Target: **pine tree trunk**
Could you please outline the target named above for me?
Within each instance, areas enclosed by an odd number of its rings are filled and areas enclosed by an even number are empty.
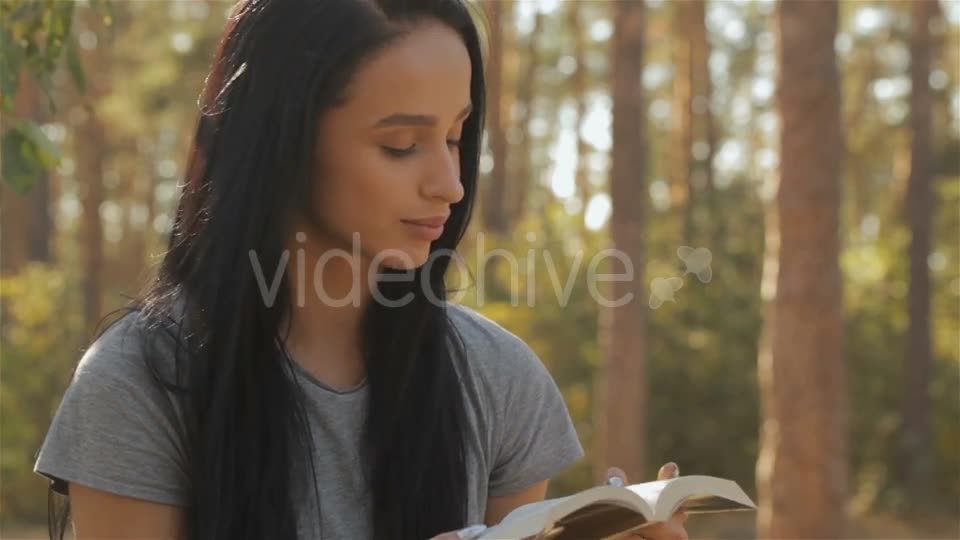
[[[674,35],[673,48],[675,73],[672,94],[673,123],[671,135],[669,172],[672,204],[683,210],[683,236],[685,244],[690,245],[695,242],[697,206],[700,193],[712,188],[712,161],[715,139],[713,120],[709,107],[712,90],[709,72],[709,61],[710,49],[706,27],[706,0],[677,0],[672,2]],[[705,155],[694,155],[694,147],[699,144],[706,144],[707,151]]]
[[[103,173],[104,175],[105,133],[101,122],[92,106],[87,106],[85,121],[78,131],[76,140],[78,165],[77,170],[77,180],[80,185],[82,200],[82,249],[84,269],[84,312],[86,328],[91,331],[102,317],[102,277],[104,269],[103,227],[100,215],[100,207],[104,200]]]
[[[519,131],[519,138],[516,155],[516,177],[512,183],[516,186],[510,207],[510,222],[515,223],[521,220],[527,209],[528,199],[531,185],[536,183],[537,179],[531,172],[535,169],[532,163],[531,136],[529,132],[530,121],[533,117],[533,102],[534,90],[537,79],[536,71],[539,64],[539,44],[545,16],[543,12],[538,10],[534,21],[534,25],[528,37],[525,56],[527,68],[522,71],[524,77],[518,77],[517,101],[524,114],[518,119]]]
[[[597,476],[602,475],[608,465],[621,467],[632,480],[650,477],[645,463],[647,385],[645,363],[645,327],[644,266],[645,262],[644,227],[646,192],[645,173],[646,145],[644,135],[645,109],[640,81],[643,67],[645,11],[644,3],[630,0],[614,1],[614,24],[612,59],[613,139],[610,179],[610,194],[612,201],[611,229],[612,247],[626,255],[633,268],[632,280],[612,282],[604,299],[615,302],[632,297],[624,306],[601,308],[600,340],[605,360],[598,393],[597,414]],[[623,272],[623,263],[616,262],[610,272]]]
[[[2,224],[0,224],[0,242],[3,246],[2,261],[2,269],[4,273],[12,273],[17,271],[28,261],[48,263],[54,261],[51,246],[54,229],[50,206],[52,188],[51,183],[52,171],[43,171],[26,193],[17,193],[4,182],[2,208]],[[15,116],[40,122],[48,117],[47,100],[42,91],[30,76],[21,76],[14,102]]]
[[[23,266],[27,260],[27,237],[25,223],[28,218],[28,209],[24,196],[18,193],[4,181],[0,185],[0,233],[0,261],[2,273],[6,275],[18,272]]]
[[[574,125],[576,141],[576,152],[575,183],[577,195],[585,208],[591,197],[591,190],[588,180],[588,169],[586,165],[589,149],[586,139],[581,135],[581,128],[585,120],[587,113],[586,93],[587,89],[587,73],[585,65],[585,50],[584,29],[580,21],[582,0],[570,0],[567,4],[567,23],[574,42],[573,54],[576,65],[575,70],[571,77],[571,90],[576,110],[576,120]],[[587,232],[583,215],[579,220],[579,230],[582,238],[586,238]]]
[[[678,208],[686,208],[690,195],[688,182],[691,166],[691,150],[693,139],[691,106],[694,93],[692,71],[692,41],[688,33],[692,8],[690,0],[678,0],[670,4],[673,10],[673,35],[672,46],[674,70],[672,93],[671,136],[669,169],[671,197],[671,205]]]
[[[489,57],[486,69],[487,97],[488,101],[486,126],[490,150],[493,160],[493,167],[488,177],[488,184],[481,206],[485,226],[488,231],[497,234],[505,234],[508,229],[506,206],[506,188],[507,160],[506,123],[503,91],[504,77],[504,31],[505,13],[511,13],[509,6],[502,0],[488,0],[484,4],[490,25],[489,46]]]
[[[763,414],[760,456],[757,467],[759,500],[758,535],[762,538],[840,538],[844,535],[847,482],[847,408],[843,349],[842,288],[838,259],[840,250],[839,221],[843,143],[841,128],[839,78],[835,61],[834,44],[838,15],[838,3],[825,1],[785,0],[778,4],[779,60],[778,100],[781,113],[780,142],[781,166],[775,213],[779,243],[775,262],[768,257],[764,270],[765,293],[770,300],[759,359]],[[768,237],[768,247],[777,242]]]
[[[934,0],[916,0],[911,4],[912,22],[910,74],[911,78],[910,113],[911,146],[910,169],[905,204],[907,224],[910,231],[908,308],[909,320],[903,366],[903,387],[901,423],[901,445],[896,473],[898,483],[905,488],[913,502],[919,503],[918,497],[922,496],[931,465],[928,453],[930,442],[929,409],[930,358],[931,354],[930,319],[930,278],[927,261],[931,248],[931,220],[934,210],[934,197],[931,185],[933,167],[932,158],[932,93],[928,82],[929,78],[932,52],[929,24],[937,8]]]
[[[691,76],[693,92],[693,98],[690,105],[692,122],[691,166],[688,181],[688,190],[690,194],[687,211],[685,239],[689,246],[700,240],[698,229],[706,226],[698,216],[702,211],[701,195],[705,194],[710,198],[706,202],[709,206],[714,204],[712,189],[713,179],[713,158],[716,140],[715,127],[710,106],[712,95],[712,86],[709,69],[710,46],[706,26],[706,0],[690,0],[690,10],[688,26],[691,43]],[[693,150],[701,145],[705,145],[706,152],[701,155]]]

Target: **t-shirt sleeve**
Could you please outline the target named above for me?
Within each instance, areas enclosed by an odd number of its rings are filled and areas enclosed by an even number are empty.
[[[131,313],[113,325],[91,345],[82,357],[53,419],[38,455],[33,470],[52,481],[54,489],[65,493],[67,481],[116,494],[164,504],[185,505],[186,481],[181,421],[171,397],[154,377],[145,359],[143,329],[130,321],[136,317]]]
[[[510,358],[500,366],[510,366],[496,378],[501,386],[496,410],[494,461],[489,480],[488,489],[491,496],[510,494],[552,477],[582,457],[584,452],[563,397],[551,375],[542,362],[526,343],[515,337],[505,351]]]

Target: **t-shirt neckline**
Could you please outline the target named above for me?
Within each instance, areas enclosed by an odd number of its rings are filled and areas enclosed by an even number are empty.
[[[353,395],[363,390],[367,386],[368,380],[367,375],[358,383],[351,387],[343,389],[337,389],[318,378],[313,374],[302,366],[295,358],[288,354],[284,358],[284,354],[281,350],[281,359],[285,360],[289,359],[289,363],[291,364],[296,375],[303,378],[308,382],[324,391],[340,396]]]

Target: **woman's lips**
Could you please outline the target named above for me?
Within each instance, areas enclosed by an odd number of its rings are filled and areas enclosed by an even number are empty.
[[[401,220],[410,230],[414,235],[426,241],[433,241],[437,239],[442,235],[447,216],[439,216],[437,217],[413,220]]]

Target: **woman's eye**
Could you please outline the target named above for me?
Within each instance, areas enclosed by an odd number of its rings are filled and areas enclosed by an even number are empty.
[[[382,146],[381,148],[389,155],[393,157],[403,157],[408,156],[414,153],[416,149],[416,145],[415,143],[405,148],[399,148],[388,146]],[[461,144],[461,140],[457,139],[447,139],[447,145],[451,147],[460,148]]]
[[[396,157],[402,157],[407,156],[413,153],[414,149],[416,148],[416,144],[412,144],[408,147],[404,148],[398,148],[387,146],[382,146],[383,150],[389,155]]]

